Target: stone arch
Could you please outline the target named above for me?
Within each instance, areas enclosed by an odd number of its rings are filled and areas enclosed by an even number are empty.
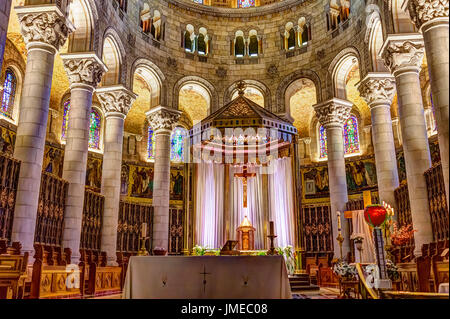
[[[329,86],[327,87],[331,90],[329,98],[336,97],[342,99],[346,99],[345,81],[352,67],[356,64],[359,66],[360,77],[361,79],[362,67],[361,60],[359,52],[355,47],[348,47],[339,52],[338,54],[333,60],[330,64],[327,74],[327,78]]]
[[[271,94],[269,89],[263,82],[255,80],[249,79],[245,79],[241,81],[244,81],[247,87],[251,87],[256,89],[262,93],[264,100],[264,108],[268,110],[271,110],[272,106],[271,105]],[[237,90],[236,85],[240,80],[234,82],[225,90],[224,95],[224,105],[228,103],[232,100],[234,94]],[[216,111],[213,108],[212,112]]]
[[[96,51],[97,40],[96,39],[96,24],[98,20],[98,16],[95,3],[91,0],[74,0],[71,4],[69,17],[76,29],[69,35],[69,41],[68,52],[89,52]]]
[[[293,72],[285,77],[280,83],[277,90],[276,97],[277,104],[276,109],[272,109],[272,112],[281,113],[288,113],[289,110],[286,109],[286,103],[285,94],[288,87],[296,81],[302,78],[306,78],[312,81],[316,88],[316,95],[317,103],[322,102],[322,98],[321,94],[322,88],[321,81],[318,75],[314,71],[305,69],[307,70],[298,70]]]
[[[110,85],[117,84],[121,82],[121,76],[123,68],[123,58],[126,54],[125,50],[119,36],[115,30],[111,26],[104,32],[102,51],[102,59],[109,70],[103,75],[102,80],[102,85]]]
[[[417,32],[417,31],[414,25],[411,21],[407,8],[403,8],[402,5],[404,1],[402,0],[390,0],[390,10],[392,14],[392,18],[394,33],[413,33]]]
[[[173,95],[174,99],[172,104],[174,109],[179,109],[179,94],[181,89],[185,86],[189,84],[193,84],[198,85],[204,89],[209,95],[209,100],[208,115],[212,113],[212,110],[217,110],[219,107],[219,97],[215,88],[210,82],[200,77],[196,76],[186,76],[179,79],[175,84],[173,90]]]
[[[388,72],[388,71],[379,53],[384,41],[383,34],[382,21],[380,13],[378,6],[371,4],[366,7],[366,12],[368,15],[366,19],[366,25],[365,42],[368,46],[368,50],[369,52],[372,69],[375,72]]]
[[[163,73],[156,64],[145,58],[139,58],[133,63],[130,74],[129,79],[130,86],[129,87],[133,88],[133,81],[135,73],[138,73],[147,83],[151,89],[151,96],[150,107],[154,107],[160,105],[167,106],[167,89],[166,78]]]
[[[10,121],[17,125],[19,119],[20,111],[20,103],[23,85],[24,77],[25,73],[22,66],[16,61],[11,59],[3,61],[3,69],[5,72],[1,75],[0,80],[0,84],[2,88],[6,78],[5,74],[7,69],[10,69],[15,78],[16,83],[14,95],[14,101],[12,111],[11,118],[1,117],[6,120]],[[2,96],[0,96],[0,104],[2,101]],[[3,92],[1,89],[0,93],[3,94]]]

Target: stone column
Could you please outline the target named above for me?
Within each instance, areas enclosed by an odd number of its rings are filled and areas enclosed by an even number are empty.
[[[2,0],[0,4],[0,70],[2,69],[2,65],[5,46],[7,34],[7,28],[8,28],[11,4],[11,0]]]
[[[46,6],[45,11],[39,11],[36,7],[32,10],[27,7],[15,8],[21,24],[21,30],[28,52],[26,69],[23,86],[19,119],[14,153],[14,157],[22,162],[20,170],[16,200],[12,234],[12,240],[21,242],[23,251],[30,252],[32,257],[38,204],[48,116],[54,61],[54,57],[56,53],[66,40],[70,30],[65,17],[56,7],[52,9]]]
[[[105,204],[102,222],[101,250],[107,252],[108,265],[116,265],[117,237],[117,231],[120,197],[120,188],[122,159],[124,126],[124,120],[137,96],[122,85],[118,85],[96,89],[96,93],[104,111],[105,117],[104,151],[103,158],[101,192],[105,197]]]
[[[449,115],[449,4],[448,0],[409,0],[409,11],[412,19],[419,30],[423,35],[430,79],[430,83],[432,94],[438,133],[438,136],[447,203],[450,203],[449,198]]]
[[[394,195],[394,191],[399,185],[394,138],[392,124],[390,108],[395,92],[395,80],[390,74],[380,73],[369,73],[360,83],[358,88],[361,96],[365,99],[371,110],[372,127],[373,143],[375,156],[378,186],[378,190],[381,204],[384,200],[396,209],[396,203]]]
[[[421,91],[419,76],[424,53],[424,48],[422,37],[418,34],[409,34],[405,35],[388,35],[381,51],[386,64],[395,77],[398,97],[398,110],[402,136],[408,187],[413,227],[418,231],[414,234],[415,242],[415,249],[414,253],[416,257],[421,256],[421,248],[423,244],[431,242],[433,238],[424,172],[431,166],[431,161]]]
[[[154,172],[153,195],[154,218],[153,231],[153,247],[163,248],[168,250],[169,224],[169,210],[170,188],[170,143],[171,133],[181,114],[181,111],[161,106],[159,106],[147,112],[147,117],[151,127],[153,128],[155,136],[155,153]]]
[[[71,96],[71,105],[68,120],[68,129],[65,149],[63,171],[63,179],[69,182],[65,211],[63,237],[63,247],[72,249],[72,262],[77,263],[80,256],[79,250],[85,189],[85,182],[87,162],[90,120],[93,93],[101,78],[106,69],[103,63],[95,54],[89,53],[75,54],[67,54],[61,55],[70,84]]]
[[[321,125],[326,129],[328,149],[328,168],[331,210],[335,259],[341,257],[339,244],[336,239],[338,235],[338,230],[337,211],[341,211],[342,225],[342,235],[344,239],[343,246],[343,259],[350,250],[349,234],[348,223],[344,220],[343,213],[345,210],[348,199],[345,164],[344,154],[343,129],[346,120],[349,118],[353,103],[340,99],[334,98],[314,106],[315,111]]]

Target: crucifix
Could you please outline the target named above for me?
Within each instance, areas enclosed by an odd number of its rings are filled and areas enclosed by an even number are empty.
[[[246,208],[248,207],[247,202],[247,187],[248,179],[254,177],[256,177],[256,173],[248,173],[248,169],[247,166],[244,166],[243,169],[243,173],[236,173],[234,176],[238,178],[242,178],[243,182],[243,207]]]
[[[211,275],[211,273],[206,272],[206,267],[204,264],[204,269],[202,273],[199,274],[203,275],[203,288],[205,294],[206,291],[206,283],[207,285],[206,275]]]

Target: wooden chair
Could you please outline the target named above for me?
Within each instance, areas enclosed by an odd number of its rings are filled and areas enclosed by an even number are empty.
[[[122,277],[122,267],[118,266],[107,266],[107,257],[106,252],[93,251],[91,255],[93,257],[90,259],[89,270],[89,275],[88,294],[95,296],[113,294],[120,293],[121,289]]]
[[[24,289],[25,285],[27,264],[29,255],[27,252],[22,255],[20,253],[21,246],[20,243],[15,243],[10,247],[6,246],[6,241],[2,241],[0,245],[0,299],[23,299],[24,295]]]

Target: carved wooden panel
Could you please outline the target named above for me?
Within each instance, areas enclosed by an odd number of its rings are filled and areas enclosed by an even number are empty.
[[[20,162],[5,155],[0,155],[0,239],[4,239],[11,240],[12,225],[14,214],[15,203],[18,181],[20,166]]]
[[[333,251],[332,228],[330,210],[330,205],[306,205],[302,207],[302,224],[304,229],[303,233],[305,249],[307,254],[329,253]]]
[[[100,251],[101,245],[101,233],[102,217],[104,209],[105,200],[104,196],[91,190],[86,189],[85,194],[83,211],[82,226],[80,246],[80,249],[87,249],[96,251]]]
[[[441,163],[438,163],[425,172],[425,176],[427,185],[427,192],[433,232],[433,237],[434,241],[444,240],[449,238],[449,215],[448,206],[446,200],[446,195]]]
[[[184,210],[181,208],[170,208],[169,213],[169,249],[168,253],[172,255],[177,255],[182,254],[183,244],[183,232]]]
[[[58,247],[61,246],[63,227],[65,207],[68,186],[68,182],[64,180],[45,172],[42,173],[38,209],[35,236],[35,243],[40,244],[54,246]]]
[[[411,210],[410,205],[408,189],[408,187],[406,183],[395,189],[394,194],[397,205],[397,220],[400,227],[405,225],[412,224]]]
[[[148,224],[147,235],[149,238],[146,242],[146,248],[150,253],[152,250],[153,217],[153,207],[149,205],[145,205],[122,201],[120,201],[117,242],[117,251],[122,252],[137,253],[139,249],[139,242],[141,226],[144,222]]]

